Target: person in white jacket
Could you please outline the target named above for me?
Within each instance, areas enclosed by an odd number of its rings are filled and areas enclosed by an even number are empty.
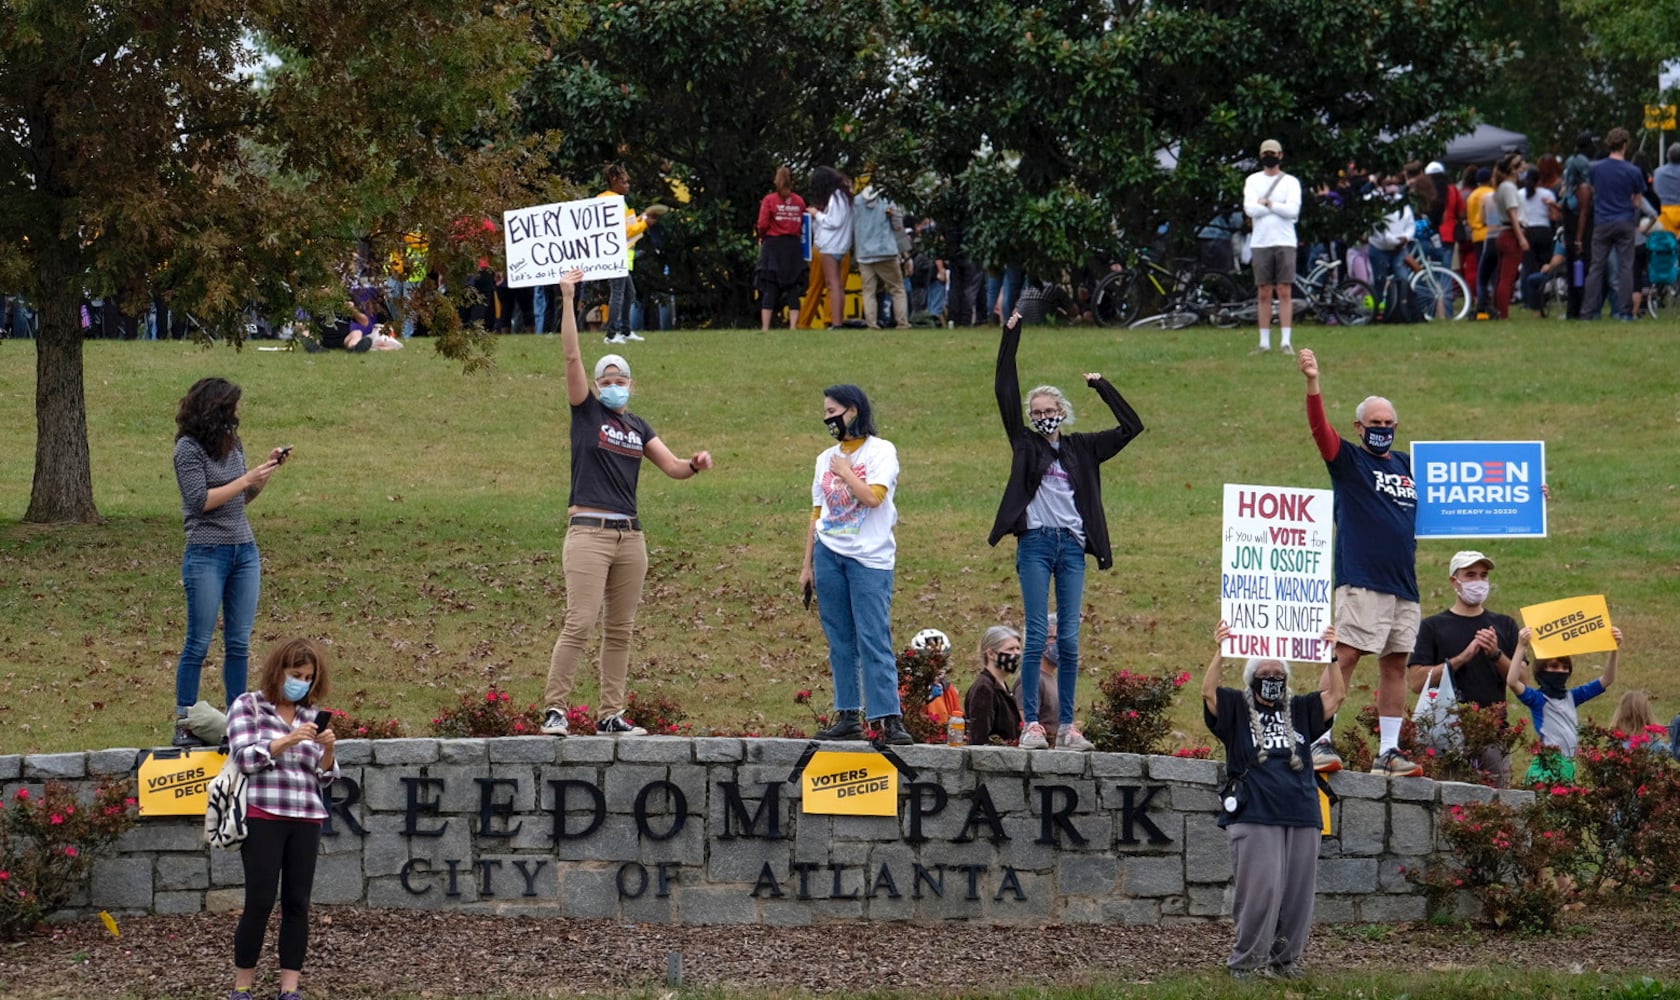
[[[829,328],[839,328],[844,321],[846,267],[853,242],[852,207],[853,196],[850,179],[832,167],[820,167],[813,173],[811,198],[807,202],[806,212],[813,218],[812,237],[814,248],[820,255],[820,262],[827,295]]]
[[[1299,180],[1281,170],[1283,150],[1277,139],[1267,139],[1260,146],[1261,170],[1250,175],[1245,181],[1243,201],[1245,213],[1251,222],[1250,247],[1258,298],[1259,342],[1254,354],[1271,350],[1270,334],[1272,303],[1275,295],[1281,331],[1281,349],[1286,354],[1292,354],[1292,284],[1296,275],[1296,257],[1298,242],[1295,226],[1302,207],[1302,190]]]

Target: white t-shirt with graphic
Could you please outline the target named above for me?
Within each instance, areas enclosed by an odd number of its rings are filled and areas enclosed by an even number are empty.
[[[886,487],[886,496],[879,507],[869,508],[860,503],[844,480],[834,475],[830,468],[833,456],[842,453],[838,443],[817,456],[812,487],[812,505],[820,509],[815,528],[817,541],[838,555],[854,559],[868,568],[890,570],[895,566],[896,543],[893,531],[897,518],[895,500],[899,464],[894,444],[871,435],[848,457],[856,474],[868,485]]]

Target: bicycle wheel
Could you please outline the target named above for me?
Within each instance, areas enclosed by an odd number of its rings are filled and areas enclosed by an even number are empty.
[[[1462,320],[1468,313],[1471,304],[1469,286],[1458,274],[1447,268],[1431,264],[1413,274],[1410,284],[1424,322],[1432,322],[1438,319],[1451,320]]]
[[[1327,293],[1326,304],[1329,317],[1342,326],[1367,326],[1375,316],[1375,297],[1370,287],[1360,279],[1344,278]]]
[[[1097,325],[1107,327],[1125,327],[1138,316],[1141,297],[1137,289],[1136,273],[1127,271],[1112,271],[1102,277],[1093,290],[1091,298],[1092,313]]]
[[[1193,309],[1177,308],[1138,319],[1129,324],[1129,329],[1181,330],[1197,324],[1203,319],[1202,313]]]

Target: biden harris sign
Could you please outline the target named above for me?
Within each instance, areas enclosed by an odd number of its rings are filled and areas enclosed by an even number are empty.
[[[1477,441],[1443,442],[1414,441],[1410,448],[1418,494],[1416,537],[1454,538],[1547,537],[1546,501],[1541,489],[1545,479],[1545,447],[1542,441]]]

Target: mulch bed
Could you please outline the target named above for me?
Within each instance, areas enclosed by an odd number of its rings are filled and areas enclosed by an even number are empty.
[[[1151,980],[1172,974],[1219,970],[1230,941],[1230,925],[1201,923],[1162,927],[988,927],[965,924],[832,923],[808,928],[692,927],[483,916],[357,907],[315,907],[304,993],[317,1000],[345,997],[605,996],[665,985],[671,954],[680,952],[684,985],[757,991],[838,991],[905,987],[925,996],[1012,985],[994,978],[975,983],[971,970],[1008,971],[1016,985],[1069,985],[1092,979]],[[1565,937],[1489,933],[1455,926],[1319,927],[1304,963],[1312,970],[1470,968],[1498,965],[1674,978],[1680,974],[1680,921],[1671,909],[1573,913]],[[0,945],[0,995],[34,997],[223,997],[231,983],[232,914],[126,918],[115,938],[94,918],[44,927],[25,941]],[[274,995],[272,926],[256,995]]]

